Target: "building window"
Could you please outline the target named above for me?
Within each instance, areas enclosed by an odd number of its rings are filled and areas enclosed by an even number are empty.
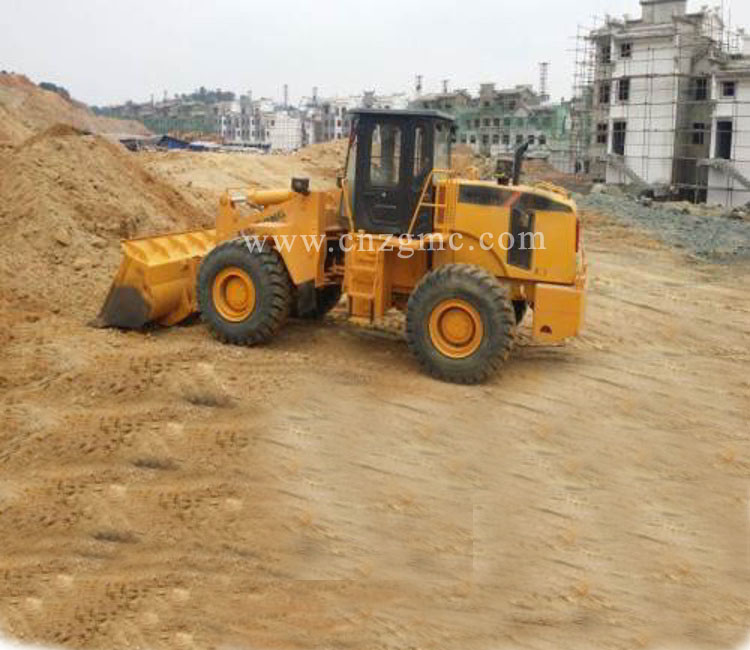
[[[488,101],[484,101],[484,107],[490,107],[490,102]]]
[[[467,137],[464,133],[462,136],[461,134],[461,143],[464,143],[464,145],[467,141]]]
[[[500,125],[500,119],[498,118],[494,118],[493,121],[493,126],[495,127],[499,127]]]
[[[479,128],[480,124],[480,120],[475,118],[474,123],[475,128]]]
[[[732,160],[733,138],[733,121],[717,121],[717,134],[716,157],[727,160]]]
[[[736,95],[736,85],[737,85],[735,81],[725,81],[727,82],[722,82],[721,86],[722,90],[722,97],[727,98],[734,98]]]
[[[599,87],[599,104],[604,105],[608,105],[610,102],[611,91],[611,87],[610,83],[604,82]]]
[[[509,145],[510,143],[510,135],[508,134],[503,134],[502,139],[502,143],[505,145]]]
[[[500,142],[500,137],[497,133],[492,136],[492,140],[493,144],[499,144]]]
[[[623,78],[619,80],[618,87],[618,98],[620,102],[628,102],[630,99],[630,78]]]
[[[691,79],[691,99],[694,101],[707,101],[708,97],[708,79],[704,77],[699,77]]]
[[[544,146],[547,144],[547,139],[545,135],[540,135],[539,138],[539,145]]]
[[[612,57],[611,52],[611,48],[609,44],[601,45],[599,53],[600,55],[600,62],[603,64],[610,64]]]
[[[706,127],[705,123],[693,123],[692,138],[692,145],[705,145],[705,135]]]
[[[601,122],[597,124],[597,131],[596,140],[597,144],[602,144],[606,145],[608,141],[608,122]]]
[[[506,127],[509,127],[511,124],[511,118],[507,117],[505,118],[504,118],[503,122]]]
[[[516,136],[516,144],[518,144],[519,145],[524,143],[524,136],[520,134]]]
[[[466,123],[466,128],[471,128],[472,125],[472,121],[471,120],[467,120]]]
[[[483,123],[485,127],[489,127],[491,123],[490,120],[491,119],[485,118],[483,122]]]
[[[613,123],[613,128],[612,149],[614,154],[624,156],[625,154],[626,135],[627,129],[627,123],[623,121],[617,121]]]
[[[528,137],[528,141],[530,145],[535,145],[536,141],[536,139],[534,135],[529,135]]]
[[[622,43],[620,47],[620,52],[621,58],[626,59],[632,58],[632,43],[628,42],[626,43]]]

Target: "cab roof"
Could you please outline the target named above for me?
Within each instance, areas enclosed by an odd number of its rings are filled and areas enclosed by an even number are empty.
[[[365,116],[389,116],[409,118],[424,118],[445,121],[451,123],[455,122],[455,118],[449,114],[434,110],[397,109],[354,108],[347,112]]]

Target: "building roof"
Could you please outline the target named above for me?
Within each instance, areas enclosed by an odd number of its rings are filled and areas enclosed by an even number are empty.
[[[435,110],[401,109],[382,109],[360,108],[350,109],[349,113],[365,115],[384,116],[390,115],[400,117],[423,117],[433,119],[437,119],[449,122],[454,122],[455,118],[449,114]]]

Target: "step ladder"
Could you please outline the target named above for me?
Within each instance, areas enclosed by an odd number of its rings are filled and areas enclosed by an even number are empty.
[[[345,277],[346,277],[346,292],[349,298],[350,317],[357,319],[364,319],[373,322],[384,315],[385,307],[384,275],[385,267],[385,252],[381,250],[381,243],[378,239],[372,240],[365,239],[358,243],[355,236],[355,247],[347,253]]]

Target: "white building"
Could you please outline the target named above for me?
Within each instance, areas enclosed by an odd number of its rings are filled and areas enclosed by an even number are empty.
[[[405,109],[408,105],[408,99],[406,94],[376,95],[374,91],[367,91],[362,94],[318,99],[315,95],[308,98],[303,98],[300,111],[303,117],[304,129],[304,144],[312,144],[345,138],[349,137],[351,126],[351,111],[359,107],[391,109]]]
[[[687,0],[641,0],[642,17],[638,19],[607,20],[605,26],[590,33],[590,41],[595,57],[593,68],[590,163],[594,174],[605,177],[608,183],[627,183],[672,187],[686,198],[736,205],[750,201],[742,177],[750,174],[750,142],[747,135],[750,128],[750,60],[730,40],[718,10],[704,8],[694,13],[687,13]]]
[[[743,34],[743,56],[733,58],[723,63],[712,73],[712,95],[715,99],[715,109],[710,127],[712,148],[710,160],[705,163],[708,168],[708,203],[732,206],[744,205],[750,202],[750,36]]]
[[[303,117],[296,111],[292,109],[282,109],[274,112],[270,120],[269,131],[271,150],[287,152],[296,150],[303,146]]]

